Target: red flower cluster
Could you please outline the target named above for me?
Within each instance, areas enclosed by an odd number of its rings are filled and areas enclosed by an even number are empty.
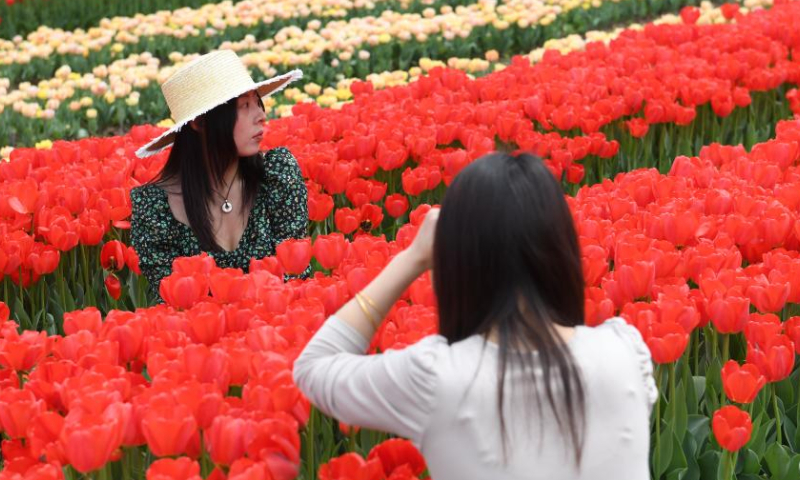
[[[698,158],[677,157],[668,176],[653,170],[639,170],[618,176],[614,181],[582,189],[571,203],[583,249],[584,272],[587,284],[587,324],[597,324],[617,312],[640,329],[658,363],[670,363],[682,355],[692,330],[711,322],[720,334],[744,333],[751,348],[747,358],[771,381],[779,381],[791,372],[794,362],[795,329],[785,332],[776,315],[788,303],[800,302],[800,258],[797,253],[800,243],[797,208],[800,203],[800,171],[796,165],[800,155],[800,122],[780,122],[776,139],[755,146],[749,153],[740,147],[727,147],[715,144],[702,149]],[[750,315],[751,305],[761,314]],[[700,287],[690,289],[689,280]],[[749,265],[742,269],[744,259]]]
[[[319,472],[319,480],[348,480],[352,479],[369,480],[417,480],[426,469],[426,464],[421,454],[409,441],[400,439],[390,439],[374,447],[370,452],[366,460],[356,453],[349,453],[333,459],[328,463],[321,466]]]

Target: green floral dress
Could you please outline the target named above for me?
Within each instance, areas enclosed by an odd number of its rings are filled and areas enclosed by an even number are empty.
[[[215,260],[218,266],[226,268],[240,268],[247,273],[251,257],[258,259],[275,254],[276,245],[289,238],[302,238],[307,236],[308,213],[307,206],[307,190],[296,160],[287,148],[279,147],[262,154],[264,169],[262,188],[258,190],[255,201],[240,241],[235,251],[208,252]],[[131,221],[131,243],[139,255],[140,269],[149,282],[154,298],[160,302],[161,298],[158,292],[160,281],[171,273],[173,260],[178,257],[193,256],[201,253],[199,243],[191,228],[174,217],[169,206],[167,192],[152,183],[131,189],[132,214]]]

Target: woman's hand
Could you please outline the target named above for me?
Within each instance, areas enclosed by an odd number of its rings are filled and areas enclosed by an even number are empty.
[[[407,253],[420,268],[420,273],[426,271],[432,267],[433,259],[433,246],[440,209],[437,207],[428,211],[412,243],[407,249]]]

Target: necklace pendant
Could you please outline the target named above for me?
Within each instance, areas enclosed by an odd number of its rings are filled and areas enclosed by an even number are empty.
[[[226,199],[225,199],[221,207],[222,212],[227,214],[231,212],[233,208],[231,203]]]

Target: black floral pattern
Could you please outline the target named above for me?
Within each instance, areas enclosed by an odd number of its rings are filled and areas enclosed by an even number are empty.
[[[218,266],[226,268],[240,268],[247,273],[251,259],[274,255],[276,246],[287,238],[302,238],[307,236],[308,215],[307,204],[307,190],[296,160],[288,149],[279,147],[262,154],[264,165],[264,177],[239,244],[234,251],[208,252],[215,260]],[[152,183],[131,189],[132,214],[131,221],[131,243],[138,254],[140,269],[149,282],[152,294],[157,301],[162,301],[158,292],[160,281],[171,273],[173,260],[178,257],[199,255],[202,251],[197,239],[191,228],[174,217],[169,206],[167,192]],[[310,270],[300,276],[308,276]]]

